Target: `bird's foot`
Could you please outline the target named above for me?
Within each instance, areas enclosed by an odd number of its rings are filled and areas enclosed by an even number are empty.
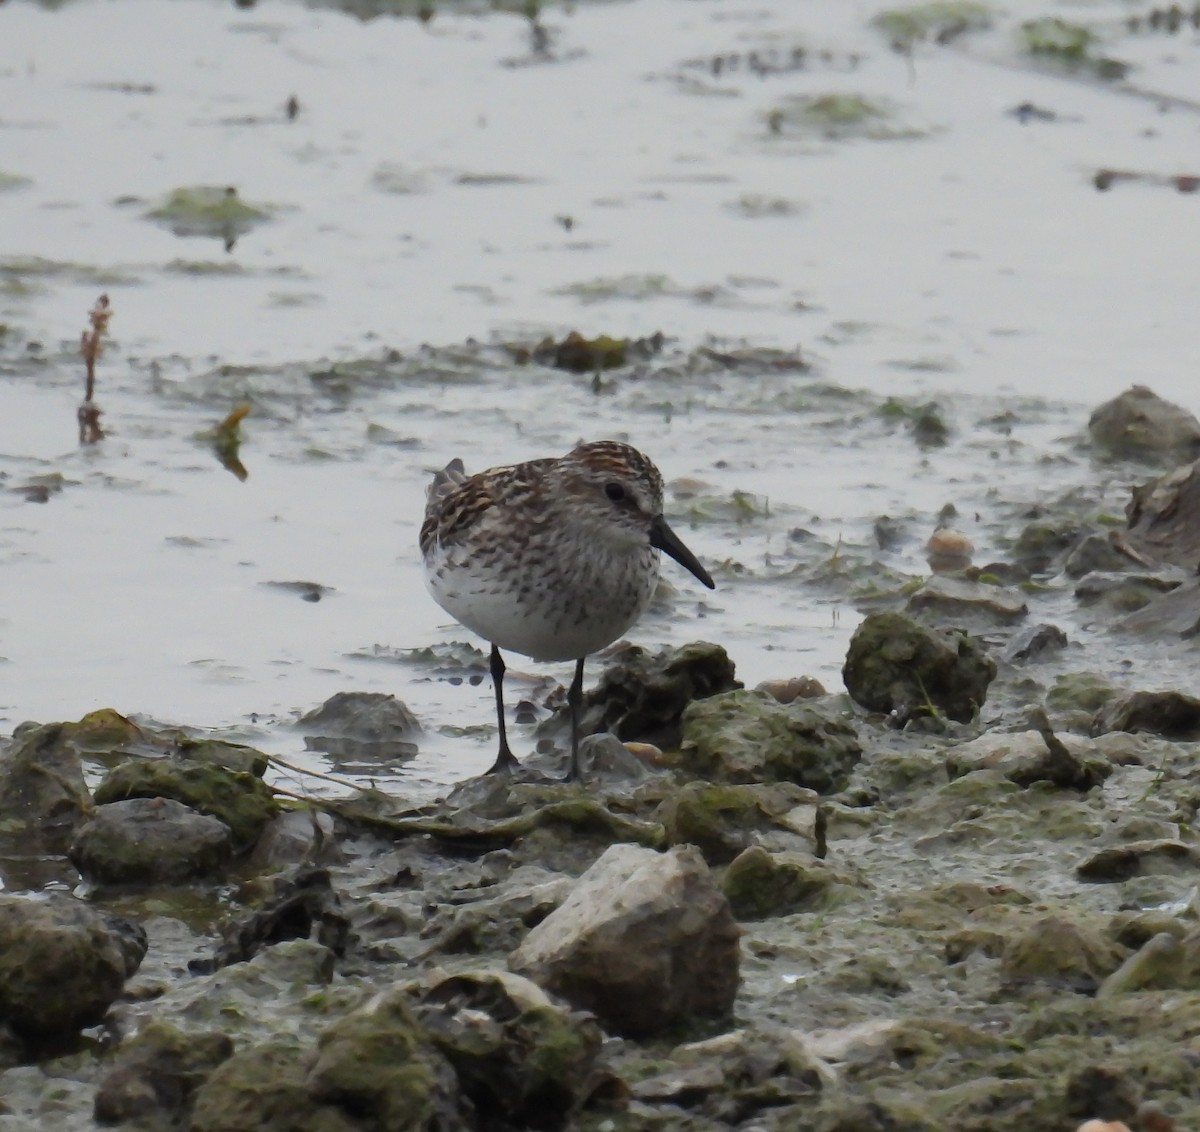
[[[494,764],[484,773],[488,775],[511,773],[522,765],[505,744],[500,749]]]

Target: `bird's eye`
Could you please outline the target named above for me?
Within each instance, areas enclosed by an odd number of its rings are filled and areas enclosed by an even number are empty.
[[[621,484],[615,482],[611,482],[605,485],[605,493],[610,500],[614,502],[622,502],[626,497],[626,492],[624,488]]]

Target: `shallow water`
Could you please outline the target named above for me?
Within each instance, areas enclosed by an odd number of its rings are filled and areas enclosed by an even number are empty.
[[[921,546],[947,502],[987,562],[1019,528],[1020,506],[1085,483],[1099,506],[1122,507],[1126,470],[1096,466],[1074,446],[1092,406],[1136,380],[1187,404],[1200,352],[1194,332],[1194,196],[1144,182],[1093,189],[1097,167],[1194,173],[1195,109],[1138,92],[1187,97],[1197,76],[1196,36],[1126,35],[1121,4],[1063,8],[1099,23],[1110,49],[1139,64],[1123,86],[1031,70],[1014,51],[1014,24],[1053,9],[1024,3],[996,28],[946,50],[920,44],[908,61],[867,25],[878,5],[823,0],[800,7],[735,0],[643,0],[548,11],[549,55],[534,53],[526,20],[507,15],[371,21],[290,5],[117,0],[52,9],[8,4],[0,13],[0,173],[27,179],[0,195],[0,468],[7,488],[59,473],[66,482],[41,505],[16,491],[0,494],[0,725],[76,717],[101,706],[228,734],[318,766],[289,722],[338,690],[393,691],[427,724],[419,756],[399,774],[419,794],[489,764],[489,687],[445,682],[391,654],[463,637],[423,593],[415,542],[427,475],[457,453],[474,468],[567,450],[579,437],[624,436],[651,453],[669,479],[700,478],[721,501],[745,491],[753,503],[689,522],[687,499],[672,500],[677,529],[719,577],[713,596],[667,562],[677,601],[634,634],[647,645],[706,637],[726,645],[746,682],[807,672],[833,688],[857,614],[842,588],[815,580],[812,561],[876,558],[871,525],[881,513],[907,519],[907,539],[887,562],[904,573],[925,573]],[[533,342],[572,329],[625,336],[668,334],[666,354],[605,381],[512,363],[501,349],[445,346],[466,340]],[[240,198],[278,211],[225,252],[219,239],[181,238],[142,215],[174,188],[236,185]],[[860,93],[893,106],[892,140],[770,132],[768,115],[794,95]],[[83,370],[72,346],[99,291],[113,298],[113,346],[99,364],[99,393],[110,435],[91,451],[74,442]],[[879,407],[887,396],[940,402],[953,429],[948,446],[927,451]],[[697,364],[695,346],[799,348],[813,372]],[[248,398],[240,483],[197,436]],[[801,47],[807,65],[764,77],[706,65],[713,56]],[[1006,111],[1030,101],[1059,118],[1022,124]],[[1127,648],[1091,655],[1090,667],[1118,668]],[[306,601],[291,581],[331,587],[322,601]],[[438,727],[479,727],[467,738]]]

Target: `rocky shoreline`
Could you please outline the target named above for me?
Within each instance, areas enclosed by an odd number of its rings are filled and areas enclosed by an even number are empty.
[[[1137,388],[1092,416],[1097,449],[1162,458],[1174,469],[1134,489],[1123,527],[1069,511],[1031,515],[1005,561],[971,566],[969,544],[946,522],[929,551],[944,560],[929,578],[858,603],[871,610],[849,643],[842,695],[793,679],[744,690],[723,648],[701,642],[655,654],[631,646],[613,655],[587,700],[584,784],[556,782],[557,756],[539,753],[520,774],[468,780],[433,804],[370,791],[305,799],[271,785],[270,758],[250,748],[152,727],[103,710],[76,722],[22,725],[0,755],[0,850],[12,895],[0,895],[0,1130],[103,1125],[218,1130],[786,1129],[819,1132],[1072,1132],[1089,1121],[1152,1132],[1200,1126],[1200,852],[1192,832],[1200,799],[1200,703],[1166,673],[1132,673],[1133,691],[1058,661],[1077,645],[1057,622],[1066,601],[1183,653],[1200,619],[1193,570],[1197,541],[1192,494],[1200,424]],[[329,702],[308,724],[328,742],[400,742],[412,720],[391,697],[350,694]]]

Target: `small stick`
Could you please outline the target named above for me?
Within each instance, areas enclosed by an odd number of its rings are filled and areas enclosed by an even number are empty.
[[[85,397],[77,412],[80,434],[80,444],[94,444],[105,435],[99,423],[102,412],[94,400],[96,363],[103,350],[102,338],[108,331],[108,324],[113,312],[107,294],[101,294],[89,314],[91,329],[82,331],[80,349],[86,366]]]

